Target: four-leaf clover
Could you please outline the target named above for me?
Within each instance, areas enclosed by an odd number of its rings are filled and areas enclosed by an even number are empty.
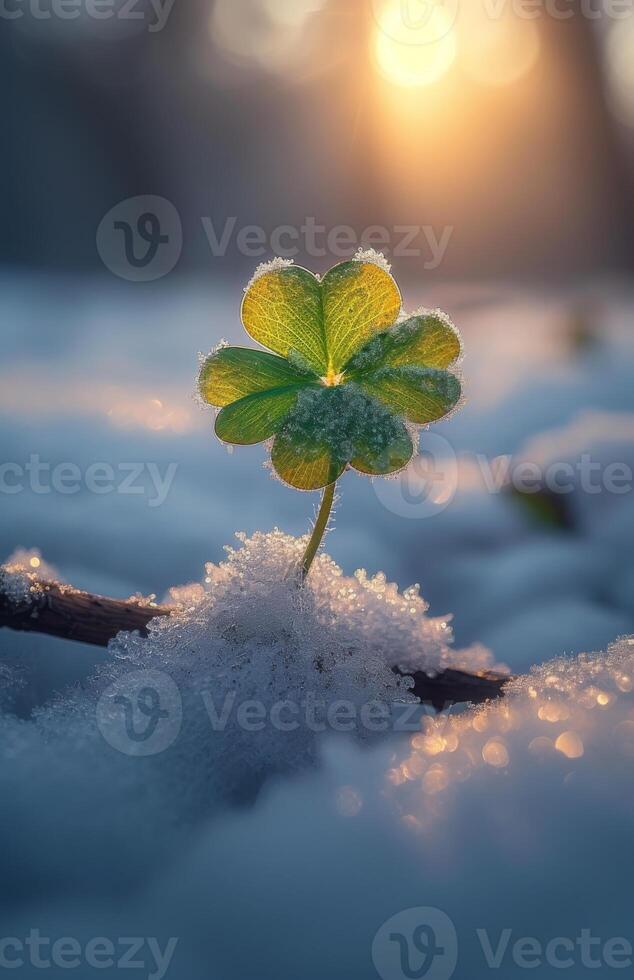
[[[279,261],[260,268],[245,293],[240,317],[247,333],[269,351],[224,346],[208,357],[202,367],[198,383],[202,399],[220,409],[214,427],[220,440],[244,446],[273,438],[271,453],[272,466],[283,481],[301,490],[316,490],[333,484],[349,465],[363,474],[386,475],[404,469],[414,453],[414,428],[441,419],[453,410],[461,396],[460,380],[449,370],[462,353],[459,335],[447,317],[438,311],[401,318],[401,294],[382,257],[360,253],[357,258],[338,264],[320,278],[305,269]]]

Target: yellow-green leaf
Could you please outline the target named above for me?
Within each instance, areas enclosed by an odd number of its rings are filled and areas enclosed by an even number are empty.
[[[219,438],[226,442],[239,445],[251,445],[266,440],[276,433],[295,404],[302,386],[295,385],[287,388],[274,389],[247,396],[223,408],[217,416],[215,430]]]
[[[430,312],[411,317],[395,328],[394,342],[386,355],[385,364],[396,366],[409,365],[434,368],[446,368],[455,363],[461,352],[461,343],[459,335],[448,317],[438,312]]]
[[[323,375],[327,368],[327,359],[323,323],[321,289],[319,281],[312,273],[299,267],[290,266],[266,272],[255,279],[248,288],[243,299],[241,314],[244,328],[252,338],[271,350],[285,357],[292,350],[297,351],[316,373]]]
[[[359,385],[370,394],[379,399],[396,413],[417,424],[426,424],[443,418],[454,408],[461,396],[461,381],[448,371],[430,368],[403,367],[381,369],[359,379]]]
[[[323,311],[329,372],[338,373],[346,363],[372,336],[393,324],[401,308],[401,296],[395,281],[387,271],[375,263],[354,260],[337,264],[322,279]]]
[[[409,366],[439,368],[446,368],[455,363],[461,352],[461,340],[456,330],[448,317],[438,311],[415,315],[375,336],[355,354],[345,367],[346,377],[354,377],[382,366]]]
[[[288,385],[305,383],[308,379],[290,366],[285,359],[269,353],[246,348],[224,347],[208,358],[203,365],[199,377],[199,388],[201,396],[206,402],[217,407],[225,406],[248,395]]]
[[[353,467],[363,473],[371,475],[384,475],[396,472],[404,468],[412,457],[414,448],[411,438],[404,424],[395,420],[394,430],[384,445],[378,445],[371,438],[360,442],[357,447],[357,453],[350,462]]]
[[[315,490],[320,489],[336,481],[345,469],[346,463],[334,459],[330,451],[322,445],[316,445],[311,448],[296,445],[283,431],[276,435],[272,449],[271,458],[274,469],[284,482],[295,488],[303,490]]]

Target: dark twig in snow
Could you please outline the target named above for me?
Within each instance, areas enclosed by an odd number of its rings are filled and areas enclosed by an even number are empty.
[[[137,600],[119,600],[84,592],[56,582],[42,582],[30,573],[7,573],[0,573],[0,625],[16,630],[37,632],[104,647],[120,631],[138,631],[145,636],[148,622],[156,616],[169,615],[170,607],[145,604]],[[26,589],[17,588],[26,582]]]
[[[35,574],[22,571],[13,572],[5,567],[0,570],[0,627],[7,627],[15,630],[36,632],[103,647],[121,631],[137,631],[146,636],[148,623],[155,617],[170,615],[171,607],[144,603],[138,600],[119,600],[81,591],[56,582],[40,581]],[[414,683],[413,693],[422,701],[441,709],[447,704],[467,702],[478,703],[504,695],[503,687],[511,678],[491,672],[473,674],[460,670],[447,669],[431,676],[419,671],[413,673]],[[402,673],[395,666],[394,673]]]

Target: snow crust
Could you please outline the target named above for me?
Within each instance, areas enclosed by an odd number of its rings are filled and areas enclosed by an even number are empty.
[[[248,976],[254,943],[259,952],[257,975],[265,980],[292,980],[301,961],[303,979],[322,980],[340,963],[351,980],[367,980],[374,936],[388,918],[410,907],[442,908],[455,927],[463,977],[489,973],[475,930],[486,930],[494,948],[504,928],[512,933],[502,975],[521,978],[526,971],[511,954],[514,941],[532,935],[543,945],[556,936],[576,937],[586,927],[605,944],[612,936],[631,936],[629,868],[634,857],[630,820],[634,807],[634,638],[624,638],[604,653],[557,660],[512,683],[508,697],[490,706],[426,720],[420,731],[362,752],[344,739],[322,743],[318,764],[299,778],[270,781],[255,805],[236,812],[205,806],[203,818],[191,823],[199,769],[212,781],[213,767],[223,764],[204,741],[177,757],[166,752],[152,759],[127,758],[91,735],[90,692],[66,699],[27,723],[1,715],[2,829],[14,845],[0,852],[4,902],[30,886],[32,900],[5,908],[4,927],[7,936],[26,936],[35,922],[44,936],[147,936],[179,938],[171,974],[197,980],[216,975],[235,980]],[[175,643],[174,654],[189,664],[192,689],[199,681],[199,665],[186,646]],[[325,940],[314,945],[316,921]],[[239,571],[225,566],[225,584]],[[232,754],[232,766],[243,767],[245,759]]]
[[[172,974],[198,980],[214,974],[236,980],[250,974],[243,929],[261,949],[257,975],[265,980],[291,980],[301,959],[303,978],[322,980],[338,962],[352,980],[366,980],[374,935],[386,919],[412,906],[441,907],[456,926],[464,976],[483,976],[482,950],[468,938],[484,927],[495,944],[502,928],[546,941],[589,927],[604,940],[629,933],[628,875],[615,876],[615,860],[628,868],[634,858],[630,824],[634,806],[634,638],[624,637],[603,653],[557,659],[508,683],[504,698],[487,706],[415,718],[408,733],[390,730],[370,739],[361,725],[339,734],[333,727],[245,730],[232,715],[221,729],[211,724],[210,699],[219,716],[227,699],[271,706],[313,699],[315,720],[324,720],[319,702],[360,708],[369,701],[408,704],[409,688],[389,668],[401,659],[432,670],[446,664],[481,670],[492,664],[487,650],[452,651],[447,620],[431,620],[416,588],[401,592],[382,575],[347,577],[327,555],[318,556],[305,590],[298,592],[291,575],[305,541],[276,531],[240,538],[223,563],[207,565],[205,581],[169,591],[178,608],[173,618],[153,621],[148,639],[122,633],[110,646],[107,661],[79,686],[71,687],[27,719],[17,719],[0,698],[0,818],[11,847],[0,850],[5,934],[26,937],[35,922],[44,936],[146,935],[179,938]],[[169,719],[178,705],[182,717],[173,738],[148,757],[122,742],[119,702],[139,698],[139,677],[156,685]],[[317,920],[327,940],[304,959]],[[503,976],[525,975],[509,955]],[[248,803],[236,812],[226,804]]]
[[[39,549],[35,548],[30,549],[16,548],[4,564],[0,566],[0,592],[13,604],[17,606],[29,605],[42,590],[37,584],[41,581],[61,581],[57,569],[44,560]]]
[[[394,702],[414,700],[408,690],[411,681],[394,674],[392,667],[400,663],[411,669],[437,670],[453,660],[450,629],[446,620],[427,618],[427,606],[415,586],[401,593],[380,574],[372,577],[362,570],[350,578],[325,554],[318,555],[304,589],[297,588],[295,572],[307,540],[277,531],[238,536],[240,546],[228,549],[225,562],[207,565],[204,591],[197,585],[170,591],[179,604],[178,612],[168,619],[158,618],[150,626],[149,639],[123,633],[109,645],[117,666],[104,673],[109,682],[125,671],[149,666],[166,672],[177,686],[183,701],[184,726],[175,751],[185,759],[205,752],[209,758],[201,778],[216,782],[219,794],[232,794],[269,771],[293,771],[314,763],[321,734],[331,728],[328,711],[335,702],[345,703],[354,717],[350,727],[363,740],[373,733],[360,722],[363,705],[381,704],[388,712]],[[243,730],[235,711],[222,732],[210,732],[210,722],[201,691],[210,697],[219,714],[224,704],[256,700],[268,717],[274,705],[289,701],[298,724],[294,731],[280,731],[268,724],[258,733]],[[479,648],[473,656],[480,664],[483,654]],[[194,777],[189,791],[195,794]]]
[[[23,569],[18,566],[7,565],[0,568],[0,593],[8,599],[10,603],[16,606],[22,606],[31,602],[31,589],[33,577]]]
[[[450,714],[423,718],[421,731],[410,738],[410,754],[388,771],[388,781],[397,787],[408,823],[419,830],[459,800],[459,785],[472,778],[487,786],[491,774],[508,777],[521,786],[523,774],[550,779],[557,774],[562,781],[570,779],[579,767],[591,772],[598,758],[609,754],[629,768],[634,758],[634,638],[624,637],[612,644],[606,652],[558,658],[506,683],[504,698],[454,716]],[[427,802],[434,797],[438,801],[427,807]]]
[[[71,688],[35,715],[33,724],[40,737],[60,741],[78,766],[84,750],[92,771],[98,774],[102,765],[127,768],[110,749],[104,757],[104,741],[118,745],[122,721],[121,710],[110,703],[108,692],[115,684],[117,699],[137,704],[139,672],[152,671],[151,683],[161,696],[173,692],[182,721],[166,748],[144,762],[161,775],[155,784],[170,788],[170,799],[181,797],[185,772],[189,815],[204,813],[213,802],[252,795],[272,773],[301,770],[315,763],[324,734],[343,730],[365,741],[376,738],[377,728],[365,722],[364,712],[379,707],[387,720],[380,733],[390,730],[393,705],[414,702],[410,678],[394,674],[393,667],[434,672],[450,664],[480,669],[492,666],[492,657],[481,647],[454,652],[448,619],[427,617],[427,606],[415,585],[401,592],[380,573],[372,577],[361,569],[348,578],[327,554],[318,554],[304,589],[297,587],[296,572],[307,540],[276,531],[238,536],[239,546],[227,549],[226,561],[206,565],[205,582],[171,589],[168,597],[177,607],[171,618],[159,617],[150,623],[148,639],[124,632],[109,644],[109,657],[86,681],[83,689]],[[241,706],[253,700],[266,721],[254,730],[238,713]],[[270,721],[283,702],[293,728]],[[339,727],[331,712],[334,704],[344,705],[346,725]],[[143,746],[125,745],[123,754],[143,754]]]

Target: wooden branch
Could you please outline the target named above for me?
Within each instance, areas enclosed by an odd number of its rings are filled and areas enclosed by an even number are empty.
[[[152,618],[171,614],[171,607],[150,605],[133,600],[119,600],[85,592],[54,582],[38,582],[33,575],[33,590],[30,594],[28,602],[16,602],[0,588],[0,626],[8,627],[15,630],[41,633],[103,647],[121,631],[139,631],[143,636],[147,635],[147,625]]]
[[[35,632],[103,647],[121,631],[137,631],[146,637],[148,624],[154,617],[171,615],[172,610],[170,606],[151,605],[134,600],[119,600],[81,591],[59,583],[39,581],[34,574],[26,574],[31,585],[31,590],[26,600],[15,597],[10,590],[4,589],[0,577],[0,626],[19,631]],[[430,703],[438,709],[448,704],[465,702],[480,703],[504,695],[503,687],[510,677],[490,672],[473,674],[460,670],[447,669],[432,677],[419,671],[412,674],[415,684],[413,691],[422,702]],[[395,666],[394,673],[403,673]]]
[[[478,704],[504,696],[504,685],[511,680],[511,676],[487,671],[475,674],[455,669],[446,669],[432,677],[420,671],[413,672],[410,676],[414,679],[413,693],[424,703],[430,703],[434,708],[441,710],[448,705],[460,703]],[[402,673],[396,667],[395,673]]]

